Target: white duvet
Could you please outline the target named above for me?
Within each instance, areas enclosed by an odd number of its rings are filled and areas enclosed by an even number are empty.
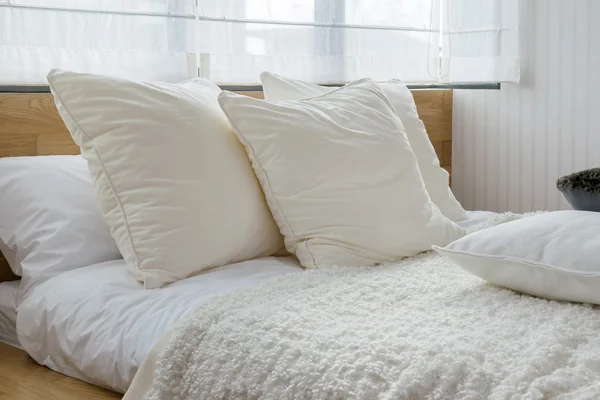
[[[64,273],[38,286],[32,294],[19,308],[17,328],[20,342],[26,351],[38,362],[64,374],[120,392],[126,391],[143,361],[154,345],[180,318],[216,296],[225,294],[240,288],[254,286],[268,279],[282,274],[303,272],[296,260],[289,258],[270,258],[258,259],[214,269],[203,274],[183,280],[162,289],[143,290],[142,285],[133,278],[122,260],[99,264]],[[459,224],[467,229],[482,224],[495,213],[483,212],[469,212],[469,219]]]
[[[216,295],[227,293],[244,286],[253,285],[272,277],[282,274],[302,271],[297,262],[290,258],[279,258],[269,257],[226,266],[176,283],[161,289],[145,290],[130,274],[123,260],[108,262],[64,273],[39,286],[19,308],[17,323],[18,337],[24,349],[39,363],[64,374],[123,393],[127,390],[138,368],[156,341],[184,315]]]

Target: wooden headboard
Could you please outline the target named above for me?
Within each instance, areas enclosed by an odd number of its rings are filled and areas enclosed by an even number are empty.
[[[50,155],[79,154],[79,149],[72,140],[57,111],[51,93],[6,93],[0,95],[0,157]],[[452,145],[452,90],[414,90],[413,93],[419,114],[424,123],[442,166],[451,173]],[[5,259],[0,254],[0,282],[17,279],[11,272]],[[238,92],[253,97],[262,98],[262,92]]]

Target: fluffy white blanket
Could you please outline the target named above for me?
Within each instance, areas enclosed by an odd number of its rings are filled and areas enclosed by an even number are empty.
[[[256,287],[217,299],[203,306],[179,326],[158,360],[151,389],[145,399],[482,399],[600,399],[600,309],[591,306],[543,300],[493,286],[467,273],[438,255],[427,253],[390,266],[358,269],[317,270],[281,276]]]

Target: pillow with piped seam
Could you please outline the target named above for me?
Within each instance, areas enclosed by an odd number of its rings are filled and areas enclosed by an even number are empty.
[[[309,99],[269,102],[224,91],[219,97],[219,101],[246,150],[266,197],[267,202],[283,236],[287,250],[296,255],[305,268],[339,266],[364,266],[388,263],[431,249],[432,245],[445,245],[462,236],[464,231],[440,212],[427,193],[403,126],[387,98],[375,83],[369,80],[361,80],[327,94]]]
[[[600,304],[600,265],[598,261],[598,249],[600,249],[600,213],[595,212],[566,210],[539,214],[505,223],[470,234],[444,247],[433,247],[437,252],[454,262],[467,271],[489,282],[520,292],[549,299]]]
[[[449,174],[445,169],[441,168],[440,163],[423,123],[419,117],[413,95],[406,85],[401,80],[392,80],[385,82],[377,83],[389,100],[403,123],[408,140],[416,157],[421,174],[427,190],[433,202],[437,205],[444,215],[454,221],[460,221],[467,218],[466,212],[454,196],[449,186]],[[294,100],[322,95],[331,92],[334,88],[321,86],[311,83],[287,78],[267,72],[262,72],[261,77],[265,99],[269,101],[284,100]]]
[[[105,221],[96,197],[87,164],[81,156],[62,155],[56,156],[16,157],[0,158],[0,247],[14,274],[21,276],[19,303],[23,300],[39,285],[63,272],[107,261],[117,260],[122,257]]]
[[[270,255],[281,249],[283,242],[243,148],[217,102],[221,89],[210,81],[200,77],[183,83],[137,82],[105,76],[54,70],[48,74],[48,81],[61,117],[88,163],[103,214],[133,276],[144,284],[145,289],[157,288],[202,272],[206,269]]]

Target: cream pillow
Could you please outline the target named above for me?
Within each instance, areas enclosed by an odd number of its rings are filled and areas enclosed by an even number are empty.
[[[449,175],[441,166],[423,123],[419,118],[412,93],[404,83],[398,80],[392,80],[387,82],[377,84],[383,91],[390,101],[404,126],[408,140],[415,155],[427,190],[432,200],[440,209],[445,216],[455,221],[460,221],[467,218],[466,213],[449,188]],[[317,96],[331,92],[333,88],[320,86],[316,84],[285,78],[265,71],[261,76],[265,98],[267,100],[293,100]]]
[[[158,83],[138,83],[110,77],[53,70],[48,74],[48,81],[60,114],[88,164],[103,213],[111,232],[133,275],[148,288],[156,288],[198,273],[204,269],[272,254],[282,246],[282,239],[268,209],[258,183],[243,148],[237,139],[217,100],[221,90],[208,80],[198,79],[178,84]]]
[[[444,216],[429,198],[401,122],[388,100],[375,83],[369,80],[361,80],[323,96],[305,100],[269,102],[224,91],[219,97],[220,104],[232,123],[251,160],[273,215],[285,239],[286,248],[297,256],[303,266],[310,268],[338,265],[357,266],[391,262],[430,249],[433,244],[444,245],[462,236],[463,230]]]
[[[598,262],[598,251],[600,247],[600,213],[596,212],[566,210],[540,214],[509,222],[473,233],[442,248],[436,247],[437,252],[456,263],[465,270],[490,282],[524,293],[551,299],[600,304],[600,266]]]

